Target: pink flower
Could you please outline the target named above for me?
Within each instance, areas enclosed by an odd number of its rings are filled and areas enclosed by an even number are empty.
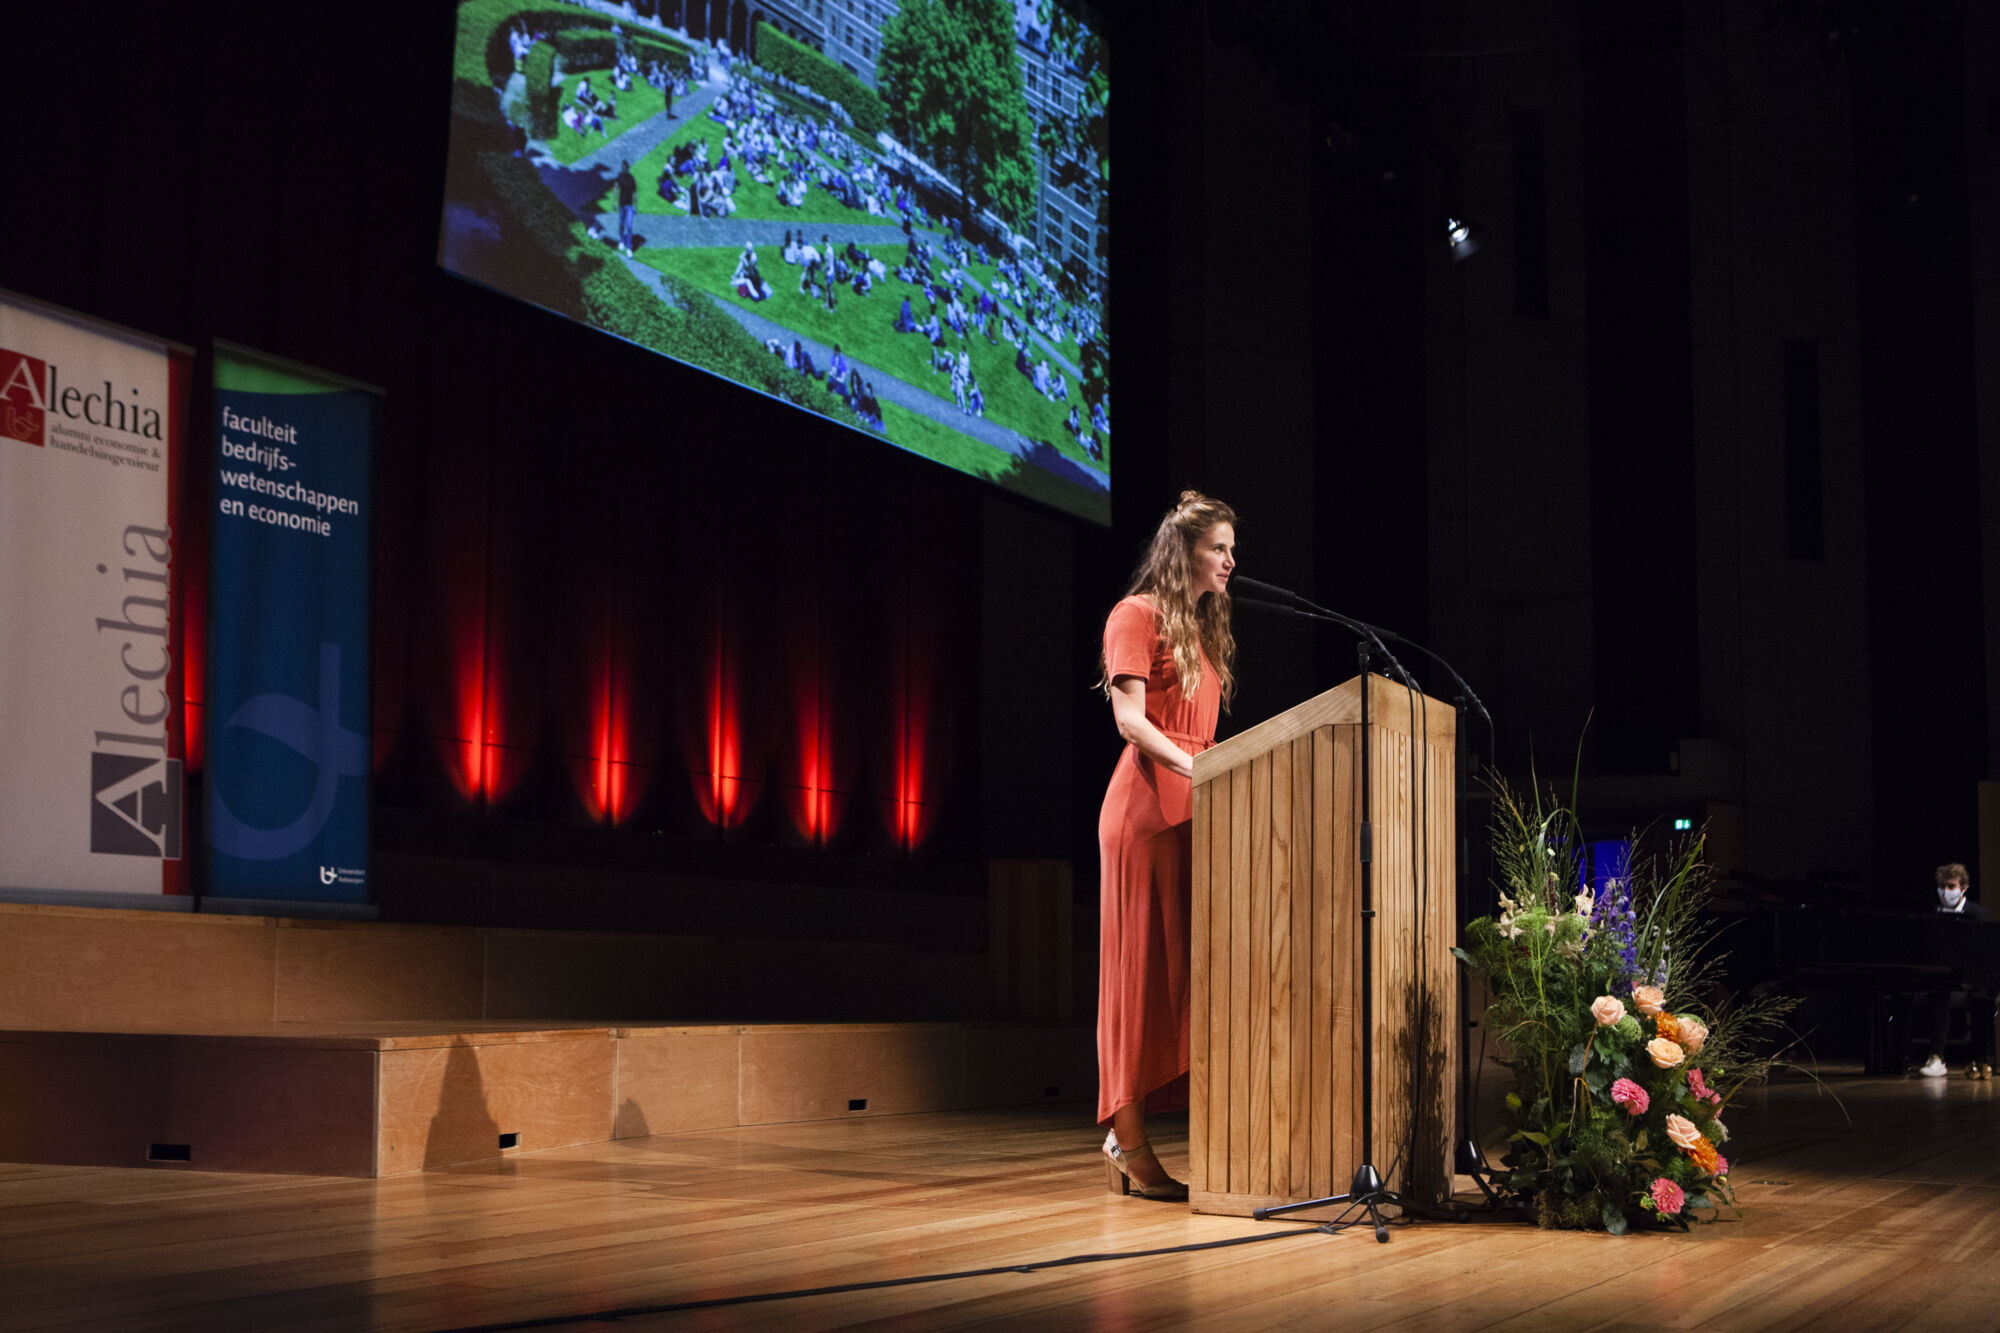
[[[1601,1026],[1615,1025],[1625,1017],[1626,1010],[1622,1001],[1612,996],[1605,995],[1596,998],[1592,1003],[1591,1010],[1596,1023]]]
[[[1685,1202],[1684,1192],[1679,1186],[1670,1180],[1663,1177],[1654,1179],[1651,1185],[1651,1197],[1657,1211],[1663,1216],[1676,1216],[1682,1209]]]
[[[1650,1016],[1659,1014],[1664,1009],[1664,997],[1661,988],[1649,985],[1634,986],[1633,993],[1634,1006],[1640,1013]]]
[[[1649,1108],[1650,1101],[1649,1096],[1644,1088],[1630,1079],[1620,1078],[1613,1083],[1609,1091],[1612,1101],[1634,1116],[1645,1114]]]
[[[1712,1174],[1716,1176],[1723,1176],[1727,1175],[1730,1169],[1728,1159],[1718,1154],[1716,1158],[1716,1165]]]
[[[1688,1079],[1690,1090],[1697,1100],[1720,1106],[1722,1097],[1707,1087],[1702,1072],[1699,1068],[1694,1068],[1689,1071]]]

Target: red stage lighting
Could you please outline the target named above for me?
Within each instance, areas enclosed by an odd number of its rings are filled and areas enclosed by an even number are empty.
[[[593,711],[592,752],[587,788],[580,793],[595,819],[613,826],[624,824],[636,806],[643,784],[638,771],[630,764],[629,739],[629,675],[623,654],[617,648],[607,646]]]
[[[205,692],[205,632],[206,590],[191,579],[182,589],[182,609],[185,620],[182,632],[182,686],[185,738],[185,766],[188,773],[201,772],[205,756],[204,706]]]
[[[706,772],[695,775],[696,794],[705,819],[721,830],[739,826],[750,815],[752,803],[747,797],[742,770],[742,740],[738,688],[734,657],[724,635],[718,630],[711,665],[705,713],[706,753]]]
[[[801,643],[794,651],[794,721],[798,742],[797,785],[791,803],[791,821],[801,836],[814,845],[823,845],[833,836],[839,821],[832,736],[823,696],[826,688],[822,660],[816,645]]]
[[[514,785],[504,770],[500,736],[500,683],[496,673],[490,669],[483,625],[461,624],[453,649],[454,736],[446,743],[446,767],[456,790],[468,803],[495,802]]]
[[[925,782],[936,782],[930,759],[933,674],[929,635],[913,627],[907,630],[897,674],[900,695],[897,706],[894,764],[894,790],[889,825],[901,848],[911,852],[921,845],[931,832],[935,811]]]

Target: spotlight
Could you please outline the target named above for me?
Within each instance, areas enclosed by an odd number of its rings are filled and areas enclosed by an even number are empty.
[[[1444,223],[1445,235],[1453,261],[1462,261],[1478,251],[1479,245],[1470,223],[1456,216],[1447,216]]]

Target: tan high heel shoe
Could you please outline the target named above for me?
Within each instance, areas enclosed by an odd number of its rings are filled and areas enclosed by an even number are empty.
[[[1132,1177],[1129,1164],[1146,1157],[1157,1159],[1149,1143],[1130,1149],[1120,1149],[1114,1133],[1108,1133],[1102,1150],[1106,1160],[1106,1175],[1107,1189],[1122,1196],[1135,1193],[1144,1198],[1165,1201],[1185,1201],[1188,1196],[1187,1185],[1170,1177],[1162,1184],[1149,1186]]]

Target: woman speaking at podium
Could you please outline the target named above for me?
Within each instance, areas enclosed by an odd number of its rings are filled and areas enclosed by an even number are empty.
[[[1101,894],[1101,956],[1098,1021],[1099,1123],[1110,1127],[1103,1147],[1110,1189],[1168,1201],[1187,1198],[1186,1186],[1167,1175],[1146,1138],[1146,1111],[1184,1108],[1188,1097],[1192,755],[1212,745],[1219,711],[1232,695],[1234,646],[1227,581],[1235,565],[1234,511],[1221,502],[1188,490],[1161,521],[1126,596],[1111,610],[1104,632],[1101,681],[1125,747],[1111,779],[1100,814]]]

